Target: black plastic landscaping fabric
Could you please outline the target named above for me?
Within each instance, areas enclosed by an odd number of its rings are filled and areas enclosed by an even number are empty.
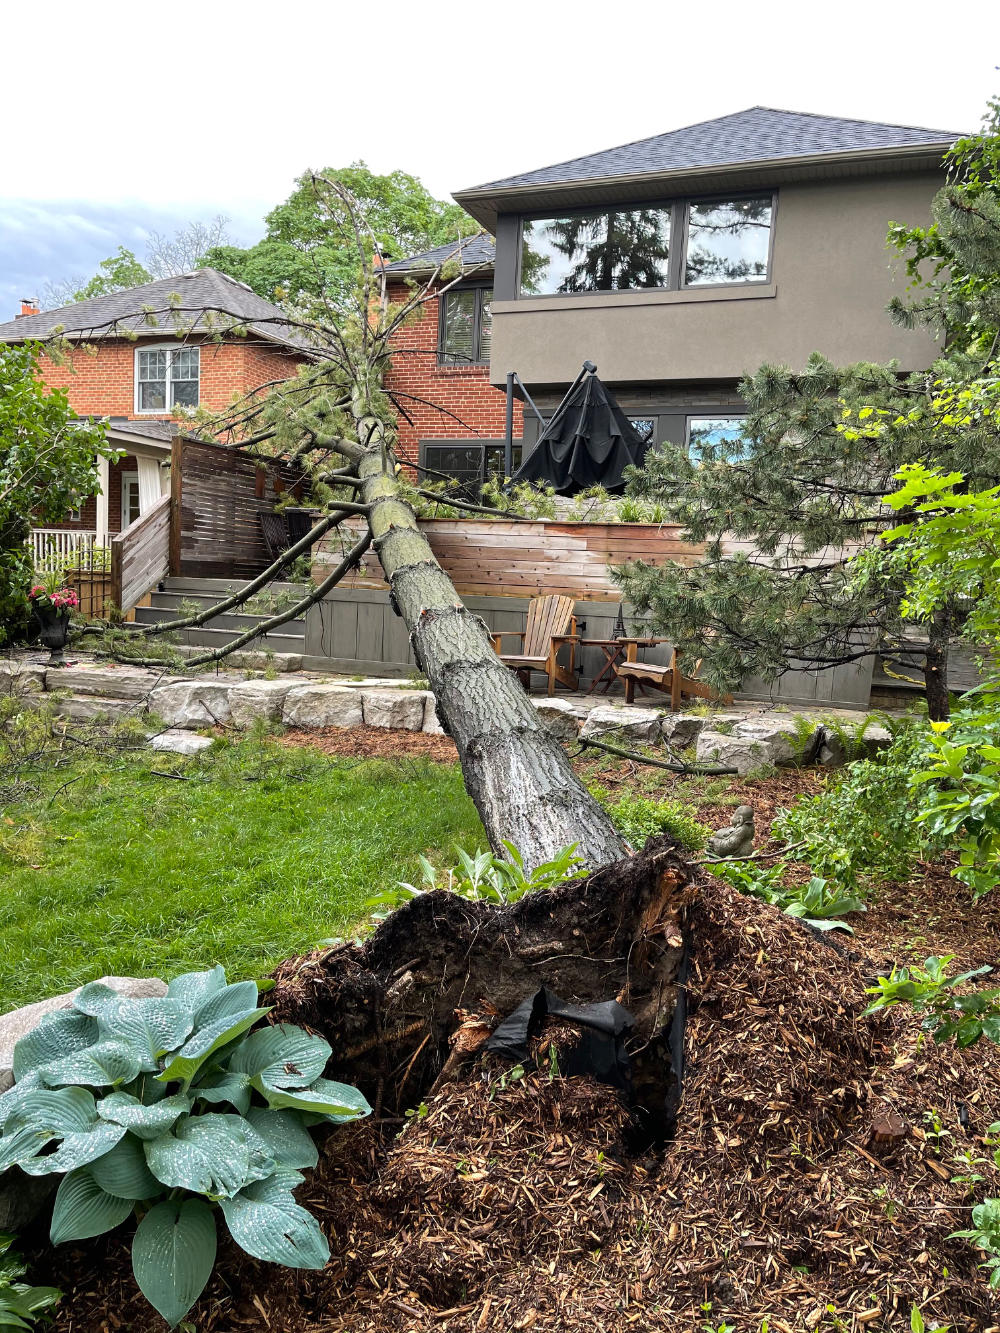
[[[512,482],[530,482],[552,485],[559,495],[570,495],[599,484],[612,493],[622,493],[625,484],[623,474],[627,466],[641,463],[647,447],[614,398],[595,373],[586,373],[558,408],[542,433],[535,447],[512,477]]]
[[[558,1018],[580,1027],[581,1039],[572,1049],[559,1052],[560,1073],[564,1075],[590,1074],[601,1081],[628,1091],[631,1087],[629,1060],[625,1048],[625,1035],[635,1025],[632,1014],[614,1000],[575,1006],[563,1000],[546,986],[525,1000],[498,1025],[485,1047],[488,1051],[516,1062],[524,1062],[529,1056],[529,1039],[539,1033],[545,1017]]]

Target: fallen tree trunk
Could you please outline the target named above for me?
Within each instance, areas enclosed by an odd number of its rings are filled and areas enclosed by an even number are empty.
[[[603,866],[627,855],[610,819],[576,776],[562,746],[543,723],[514,674],[499,661],[482,621],[466,608],[419,527],[412,507],[402,498],[383,423],[356,394],[354,414],[360,445],[354,458],[375,547],[390,588],[391,604],[408,628],[415,657],[436,696],[439,717],[456,744],[467,790],[475,803],[495,853],[504,854],[504,840],[516,846],[528,866],[535,867],[573,843],[587,868]]]
[[[690,869],[670,839],[661,837],[641,855],[606,866],[590,876],[547,892],[530,894],[503,909],[444,891],[423,894],[392,913],[364,945],[346,944],[312,958],[291,960],[279,969],[275,1020],[306,1024],[325,1035],[334,1050],[330,1076],[358,1085],[381,1111],[399,1115],[419,1101],[437,1079],[449,1055],[449,1044],[466,1012],[489,1017],[505,1016],[545,985],[573,1004],[617,999],[637,1020],[630,1041],[635,1099],[653,1117],[663,1117],[677,1073],[669,1042],[684,954],[679,917],[692,894]]]

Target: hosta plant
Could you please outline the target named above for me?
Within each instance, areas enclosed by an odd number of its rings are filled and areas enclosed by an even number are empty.
[[[55,1288],[31,1286],[20,1281],[28,1270],[11,1248],[15,1238],[7,1233],[0,1233],[0,1332],[11,1329],[27,1329],[47,1311],[59,1301],[60,1294]]]
[[[138,1215],[131,1256],[135,1278],[144,1295],[172,1326],[180,1322],[204,1288],[214,1266],[218,1212],[239,1245],[252,1256],[292,1267],[323,1268],[330,1247],[314,1218],[294,1200],[294,1191],[319,1157],[308,1128],[318,1122],[342,1122],[368,1114],[370,1107],[357,1089],[321,1077],[332,1050],[324,1039],[293,1026],[257,1026],[270,1010],[259,1006],[255,981],[227,984],[222,967],[175,977],[164,997],[131,999],[95,982],[82,988],[69,1009],[50,1014],[14,1048],[14,1086],[0,1098],[0,1173],[16,1166],[31,1176],[60,1174],[49,1235],[54,1245],[97,1236]]]

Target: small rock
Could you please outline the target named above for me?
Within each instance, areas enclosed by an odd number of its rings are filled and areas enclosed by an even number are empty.
[[[614,733],[636,740],[654,740],[660,738],[662,717],[661,713],[655,710],[625,706],[605,705],[592,709],[583,725],[580,735],[581,739],[598,738],[603,735]]]
[[[176,753],[189,756],[194,755],[209,747],[213,744],[213,739],[180,729],[169,729],[152,737],[150,741],[150,747],[155,750]]]
[[[375,689],[361,691],[362,711],[364,724],[372,727],[419,731],[423,730],[425,711],[425,692],[399,689]]]
[[[576,707],[567,700],[546,696],[532,698],[532,702],[540,718],[552,734],[561,740],[567,741],[576,740],[580,729],[580,724]]]
[[[283,721],[289,725],[306,729],[330,726],[353,727],[362,725],[363,719],[362,696],[359,690],[333,684],[302,685],[291,689],[285,699],[282,714]]]
[[[269,680],[255,680],[238,683],[229,691],[229,701],[232,725],[245,730],[258,718],[273,721],[281,719],[285,699],[295,683],[291,681]]]
[[[215,725],[226,725],[231,719],[231,710],[229,701],[230,685],[208,681],[178,681],[157,688],[150,693],[149,709],[163,720],[167,726],[194,729]]]

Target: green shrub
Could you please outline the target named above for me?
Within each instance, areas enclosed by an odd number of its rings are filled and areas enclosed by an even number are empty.
[[[19,1282],[27,1270],[20,1258],[11,1248],[15,1238],[11,1235],[0,1232],[0,1329],[26,1329],[60,1300],[61,1293],[53,1287],[35,1287]]]
[[[133,1272],[144,1295],[172,1326],[178,1324],[202,1292],[215,1263],[217,1204],[235,1241],[251,1256],[291,1267],[322,1268],[329,1257],[329,1246],[315,1219],[295,1201],[293,1191],[319,1157],[307,1127],[318,1122],[338,1123],[368,1114],[371,1108],[356,1089],[321,1077],[332,1050],[324,1039],[291,1025],[252,1029],[270,1010],[258,1006],[258,986],[253,980],[227,985],[222,967],[175,977],[163,998],[130,999],[97,982],[83,987],[69,1009],[49,1014],[14,1048],[14,1087],[0,1098],[0,1174],[15,1165],[30,1176],[61,1174],[49,1233],[53,1245],[93,1237],[116,1227],[134,1212],[141,1214],[132,1245]]]
[[[609,814],[618,832],[633,846],[642,847],[651,835],[670,834],[681,847],[696,852],[704,847],[712,830],[696,819],[693,808],[676,800],[627,795],[613,798],[604,788],[595,785],[590,791]]]

